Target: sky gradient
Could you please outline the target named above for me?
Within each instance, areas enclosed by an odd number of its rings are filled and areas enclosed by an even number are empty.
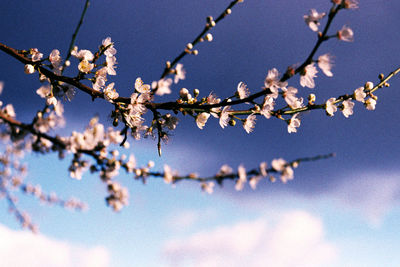
[[[240,163],[250,169],[258,166],[260,162],[282,157],[286,160],[335,152],[335,158],[301,165],[295,172],[295,179],[286,184],[261,182],[255,192],[247,186],[242,192],[235,192],[233,183],[226,183],[211,195],[202,193],[199,184],[186,182],[172,188],[161,180],[151,179],[144,185],[121,172],[118,180],[130,189],[130,205],[116,215],[105,204],[106,191],[96,175],[85,174],[81,181],[69,179],[67,158],[60,162],[55,155],[43,157],[33,154],[26,157],[29,167],[28,181],[42,184],[43,190],[56,192],[65,197],[73,195],[88,202],[90,209],[83,214],[41,205],[28,197],[21,196],[20,206],[30,212],[34,221],[40,225],[41,234],[34,239],[27,231],[21,231],[18,224],[8,213],[5,201],[0,202],[0,238],[3,255],[15,255],[7,266],[23,265],[24,261],[42,266],[180,266],[294,266],[378,266],[399,266],[400,235],[397,227],[400,217],[399,117],[400,78],[396,76],[389,82],[391,86],[377,91],[377,110],[369,111],[358,101],[354,108],[354,114],[347,119],[339,112],[329,118],[322,109],[301,114],[301,126],[296,133],[289,134],[285,123],[279,120],[258,118],[254,133],[247,134],[240,125],[221,129],[217,120],[211,118],[201,131],[191,117],[179,116],[180,121],[168,144],[163,146],[163,156],[159,159],[155,140],[131,141],[131,150],[140,165],[151,159],[155,161],[157,171],[166,163],[183,174],[193,171],[205,176],[215,174],[224,163],[236,168]],[[282,73],[289,66],[304,62],[316,41],[316,35],[304,22],[303,16],[313,8],[320,12],[329,12],[331,1],[308,1],[284,0],[280,1],[245,1],[234,8],[229,16],[211,30],[215,40],[198,44],[199,55],[185,57],[181,62],[187,72],[186,79],[174,85],[172,94],[164,99],[177,99],[180,88],[199,89],[202,96],[207,96],[211,90],[221,97],[231,96],[240,81],[245,82],[252,93],[260,90],[269,69],[276,68]],[[217,16],[231,1],[120,1],[116,4],[98,0],[91,3],[76,42],[80,49],[96,50],[103,39],[110,36],[117,50],[117,75],[108,81],[115,82],[120,95],[128,96],[132,93],[135,79],[140,76],[146,84],[159,79],[166,61],[175,58],[202,29],[208,16]],[[298,88],[302,97],[314,92],[318,103],[348,93],[370,81],[377,84],[379,73],[388,74],[400,66],[400,31],[395,30],[400,21],[398,1],[382,1],[360,0],[359,9],[341,11],[333,22],[330,34],[334,34],[344,25],[351,27],[355,34],[353,43],[333,39],[323,44],[316,56],[330,52],[335,58],[332,78],[318,72],[314,89],[300,87],[298,75],[289,80],[289,85]],[[64,57],[83,6],[83,1],[38,1],[2,1],[0,5],[0,42],[17,49],[37,48],[47,56],[56,47]],[[13,103],[19,120],[28,121],[44,101],[35,92],[41,86],[36,77],[24,74],[22,64],[1,51],[0,56],[0,80],[5,84],[0,99],[4,104]],[[93,115],[99,115],[101,121],[109,125],[110,105],[104,101],[91,102],[89,95],[79,92],[73,101],[64,103],[67,127],[57,132],[68,136],[73,130],[82,130]],[[38,250],[23,249],[26,244]],[[61,256],[51,258],[50,254]]]

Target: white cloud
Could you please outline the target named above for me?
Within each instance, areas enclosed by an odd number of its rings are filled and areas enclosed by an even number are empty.
[[[180,232],[190,230],[198,224],[203,223],[205,219],[209,220],[216,217],[217,214],[215,210],[211,208],[206,209],[198,210],[188,210],[176,211],[170,214],[166,220],[167,224],[169,228],[175,231],[179,231]]]
[[[40,234],[35,235],[27,231],[20,230],[18,231],[12,230],[0,224],[0,252],[1,266],[10,267],[18,267],[22,266],[39,267],[45,266],[60,267],[104,267],[109,266],[110,260],[110,255],[108,250],[101,246],[89,248],[74,245],[67,242],[52,239]]]
[[[346,204],[349,208],[361,210],[362,213],[372,225],[377,226],[380,224],[385,214],[394,206],[399,202],[400,194],[400,174],[374,173],[360,173],[362,174],[349,175],[349,177],[342,182],[332,193],[334,198]]]
[[[198,267],[229,266],[245,266],[249,267],[266,266],[282,267],[289,266],[325,266],[335,259],[337,251],[335,247],[324,239],[323,225],[321,220],[303,211],[295,211],[281,215],[275,223],[263,218],[253,221],[246,221],[227,226],[222,226],[210,231],[204,231],[196,233],[186,238],[169,240],[164,246],[164,255],[172,266],[194,266]]]

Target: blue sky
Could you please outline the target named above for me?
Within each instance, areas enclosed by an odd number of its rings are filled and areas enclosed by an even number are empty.
[[[168,144],[163,146],[163,156],[159,158],[154,140],[131,141],[131,151],[142,165],[152,158],[159,170],[166,163],[183,173],[194,171],[203,175],[213,174],[225,163],[235,168],[241,163],[250,168],[279,157],[289,160],[301,157],[334,152],[338,155],[332,159],[301,165],[295,172],[295,179],[287,184],[262,182],[255,191],[248,188],[241,192],[235,192],[233,184],[227,183],[210,195],[202,193],[198,184],[182,183],[173,188],[160,180],[149,180],[145,186],[122,173],[117,179],[130,189],[130,205],[116,215],[105,204],[106,190],[96,175],[85,175],[81,181],[71,180],[68,174],[68,158],[60,162],[55,155],[44,157],[32,154],[26,157],[29,167],[28,181],[40,183],[45,191],[55,191],[65,197],[73,195],[88,202],[90,209],[83,214],[41,205],[26,196],[21,196],[20,207],[30,212],[34,221],[40,225],[41,234],[32,240],[29,233],[21,231],[18,224],[8,213],[5,201],[0,201],[0,229],[1,251],[7,255],[19,255],[7,264],[15,267],[18,261],[38,262],[38,266],[76,266],[78,260],[84,266],[214,266],[223,264],[242,266],[243,260],[250,266],[355,266],[396,266],[400,264],[400,236],[397,228],[400,217],[399,118],[400,78],[394,77],[389,88],[379,89],[376,110],[368,111],[358,102],[354,109],[354,115],[346,119],[339,112],[330,118],[321,110],[302,114],[298,133],[288,134],[286,125],[280,120],[258,118],[255,131],[249,135],[240,126],[221,129],[217,120],[211,118],[203,130],[198,129],[192,118],[180,116],[179,124]],[[186,56],[182,61],[187,72],[186,79],[173,87],[173,93],[165,99],[176,99],[180,88],[197,89],[205,96],[211,91],[222,97],[231,96],[240,81],[246,82],[253,93],[259,90],[269,69],[276,68],[283,73],[288,66],[304,61],[317,38],[304,22],[303,17],[312,8],[326,13],[331,5],[330,1],[284,1],[246,1],[233,9],[232,14],[211,30],[214,41],[198,44],[199,56]],[[208,15],[217,16],[231,1],[120,1],[116,4],[99,0],[92,2],[77,40],[78,48],[96,50],[104,38],[111,36],[117,50],[117,76],[110,80],[116,83],[120,95],[130,96],[136,78],[141,77],[147,84],[159,79],[166,60],[172,60],[202,29]],[[318,72],[314,89],[300,87],[298,75],[288,81],[305,97],[310,93],[316,94],[318,103],[353,91],[367,81],[377,82],[379,73],[387,74],[399,66],[400,58],[398,51],[400,32],[395,29],[399,22],[400,3],[396,1],[360,1],[360,9],[340,12],[332,25],[331,34],[346,24],[355,32],[354,42],[349,43],[332,40],[323,44],[317,56],[328,52],[336,57],[331,79]],[[83,1],[39,1],[3,1],[0,5],[0,42],[18,49],[37,48],[47,56],[55,47],[65,56],[71,36],[81,13]],[[0,53],[0,79],[5,85],[0,100],[14,105],[18,118],[26,122],[42,104],[42,99],[34,92],[41,86],[36,77],[23,74],[23,65],[4,53]],[[67,126],[58,133],[69,135],[71,131],[83,129],[93,115],[99,114],[101,121],[107,124],[110,106],[103,101],[91,102],[90,97],[79,91],[74,100],[65,104]],[[31,255],[20,248],[27,244],[34,248]],[[52,259],[49,254],[62,255]]]

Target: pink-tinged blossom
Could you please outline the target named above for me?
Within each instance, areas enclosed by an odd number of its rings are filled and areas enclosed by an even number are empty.
[[[299,113],[295,113],[297,114],[293,115],[289,122],[288,127],[288,131],[289,133],[296,132],[297,132],[297,128],[300,127],[301,122],[299,118],[296,117],[300,114]]]
[[[31,58],[33,62],[39,61],[43,58],[43,54],[39,52],[37,48],[31,48],[30,50]]]
[[[354,34],[351,28],[345,25],[344,25],[341,30],[340,29],[337,33],[337,37],[338,39],[343,41],[350,42],[354,41]]]
[[[305,22],[309,27],[312,31],[318,31],[318,26],[320,25],[319,20],[320,20],[327,14],[325,13],[318,13],[315,9],[311,9],[309,13],[309,15],[304,15],[304,18]]]
[[[278,90],[279,88],[283,88],[287,86],[287,82],[281,82],[279,77],[280,75],[277,69],[276,68],[272,68],[274,69],[269,70],[264,82],[264,85],[265,89],[269,89],[271,92],[273,98],[277,98],[278,96],[279,91]]]
[[[162,78],[164,79],[160,79],[157,83],[157,81],[153,81],[152,84],[152,88],[155,89],[156,89],[156,94],[160,96],[164,95],[165,94],[170,94],[171,92],[171,91],[170,87],[172,83],[172,79],[170,78],[166,78],[168,79]]]
[[[183,68],[183,64],[179,63],[176,66],[175,71],[174,82],[175,84],[179,82],[179,80],[184,80],[186,76],[186,72]]]
[[[310,63],[312,64],[307,65],[303,71],[300,77],[300,84],[303,88],[304,87],[314,88],[315,86],[314,78],[317,77],[316,74],[318,72],[315,66],[314,67],[314,63]]]
[[[236,182],[235,187],[235,188],[237,191],[241,191],[242,190],[244,186],[247,181],[247,175],[246,170],[243,165],[240,165],[238,168],[238,177],[239,177]]]
[[[117,62],[116,63],[116,58],[114,57],[106,57],[106,67],[105,67],[107,71],[108,74],[111,75],[116,75],[116,71],[115,70],[116,66],[115,66]]]
[[[358,88],[354,91],[354,96],[355,100],[360,101],[358,102],[363,102],[363,104],[367,95],[364,91],[364,87],[360,87]]]
[[[364,104],[367,110],[375,110],[376,102],[376,100],[372,98],[370,98],[366,100]]]
[[[286,102],[292,109],[296,109],[302,107],[303,105],[303,98],[297,98],[296,95],[298,91],[296,88],[292,87],[287,87],[289,88],[282,88],[283,92],[283,96]]]
[[[335,104],[336,99],[335,98],[331,98],[326,101],[326,112],[329,116],[333,116],[335,114],[333,113],[337,111],[337,106]]]
[[[38,90],[37,88],[36,92],[41,98],[45,98],[50,94],[51,90],[50,85],[45,85],[41,86]]]
[[[342,112],[343,114],[347,119],[350,115],[354,114],[353,113],[353,108],[355,104],[349,99],[342,102],[343,106]]]
[[[93,86],[92,86],[94,90],[101,91],[104,86],[105,86],[107,79],[107,68],[105,67],[102,68],[96,71],[95,76],[95,83],[93,83]]]
[[[228,124],[230,119],[229,112],[231,109],[231,107],[229,106],[225,106],[221,112],[219,120],[219,123],[222,128],[225,128]]]
[[[111,40],[111,37],[108,37],[102,41],[103,48],[109,46],[105,52],[104,53],[105,56],[108,57],[114,57],[117,52],[118,51],[114,48],[114,44]]]
[[[260,110],[260,114],[262,114],[265,118],[269,119],[271,116],[271,111],[273,111],[275,103],[273,97],[270,95],[266,95],[266,98],[265,96],[264,101],[262,109]]]
[[[243,126],[245,130],[248,134],[252,132],[254,130],[256,118],[256,115],[252,114],[250,115],[249,115],[246,119],[243,124]]]
[[[268,173],[267,172],[267,166],[268,166],[266,162],[261,162],[259,167],[260,169],[260,173],[263,177],[267,177]]]
[[[282,172],[284,170],[285,166],[287,163],[283,158],[280,158],[272,160],[271,164],[272,168],[278,172]]]
[[[232,174],[233,170],[229,165],[225,164],[220,168],[220,169],[216,176],[219,177],[219,176],[223,176]]]
[[[247,98],[250,94],[250,93],[249,89],[248,89],[246,84],[242,82],[239,82],[238,86],[237,87],[237,94],[241,100],[242,99]]]
[[[92,61],[94,58],[94,56],[92,52],[88,50],[80,50],[78,53],[78,47],[75,46],[73,50],[71,51],[71,55],[81,60]]]
[[[262,178],[262,176],[257,175],[259,176],[254,176],[250,178],[249,183],[250,187],[254,190],[256,189],[258,183]]]
[[[333,56],[332,56],[329,54],[323,54],[325,55],[321,55],[318,59],[318,65],[319,67],[323,72],[326,76],[331,77],[333,76],[333,73],[331,71],[333,60]]]
[[[205,112],[198,114],[196,118],[196,122],[197,126],[202,130],[205,125],[207,121],[210,116],[210,114]]]
[[[49,59],[52,65],[55,69],[58,69],[60,67],[61,63],[61,59],[59,50],[55,49],[53,50],[52,51],[49,56]]]

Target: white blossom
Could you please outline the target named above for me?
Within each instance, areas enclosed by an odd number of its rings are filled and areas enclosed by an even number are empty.
[[[216,176],[221,176],[230,175],[233,171],[233,170],[229,165],[225,164],[220,168],[220,169]]]
[[[115,70],[116,66],[115,66],[117,62],[116,59],[116,57],[112,56],[114,57],[106,57],[106,67],[105,67],[107,71],[107,74],[112,75],[116,75],[116,71]]]
[[[52,51],[49,56],[49,59],[52,65],[55,69],[58,69],[60,67],[61,63],[60,51],[56,49],[52,50]]]
[[[51,90],[50,85],[45,85],[41,86],[38,90],[37,88],[36,92],[41,98],[45,98],[50,94]]]
[[[359,101],[360,102],[364,102],[366,97],[366,93],[364,91],[364,87],[361,87],[357,88],[354,92],[354,96],[355,100]]]
[[[303,72],[300,77],[300,84],[303,88],[304,87],[314,88],[315,86],[314,78],[317,77],[316,74],[318,72],[315,66],[314,67],[314,63],[310,63],[312,64],[307,65],[303,71]]]
[[[102,41],[102,45],[105,47],[109,46],[104,53],[107,58],[111,58],[114,57],[117,52],[118,51],[114,48],[114,44],[111,40],[111,37],[108,37]]]
[[[50,96],[46,98],[46,103],[48,106],[52,105],[56,106],[57,104],[57,100],[54,96]]]
[[[212,194],[214,189],[215,183],[213,182],[204,182],[202,183],[201,184],[201,189],[205,192],[209,194]]]
[[[168,184],[172,183],[174,181],[172,171],[170,167],[166,164],[164,166],[164,182]]]
[[[114,100],[119,97],[119,95],[116,91],[114,87],[114,83],[110,83],[104,90],[104,98],[108,101],[112,103],[113,103]]]
[[[262,178],[262,177],[258,175],[259,176],[254,176],[250,178],[249,183],[250,187],[254,190],[256,189],[258,183]]]
[[[264,97],[264,101],[262,109],[260,110],[260,114],[262,114],[265,118],[269,119],[271,116],[271,111],[273,111],[275,103],[274,100],[273,96],[269,95],[266,95],[265,99]]]
[[[353,113],[353,108],[355,104],[349,99],[342,102],[343,106],[342,112],[343,114],[347,119],[350,115],[354,114]]]
[[[336,101],[336,98],[331,98],[326,101],[326,112],[329,116],[333,116],[335,111],[337,111],[337,107],[334,102]]]
[[[248,134],[252,132],[253,131],[255,126],[256,116],[255,114],[250,114],[252,115],[249,115],[246,119],[243,124],[243,126],[245,130]]]
[[[225,106],[221,112],[220,114],[219,123],[222,128],[225,128],[228,124],[230,119],[229,112],[231,109],[231,107],[229,106]]]
[[[172,79],[170,78],[166,78],[168,79],[163,78],[158,81],[153,81],[152,84],[152,88],[155,89],[157,88],[156,93],[156,94],[161,96],[165,94],[170,94],[171,92],[171,91],[170,87],[172,83]]]
[[[107,80],[106,76],[107,74],[107,69],[104,67],[96,71],[95,76],[95,82],[92,86],[94,90],[99,91],[101,91],[105,85]]]
[[[278,71],[276,68],[272,68],[274,69],[269,70],[264,82],[265,89],[267,89],[268,88],[271,92],[273,98],[277,98],[278,96],[278,90],[279,88],[283,88],[287,86],[287,82],[281,82],[279,76],[280,76]]]
[[[288,127],[288,131],[289,133],[296,132],[297,132],[297,128],[300,127],[301,122],[299,118],[296,117],[300,114],[299,113],[295,113],[297,114],[293,115],[289,122]]]
[[[210,114],[205,112],[198,114],[196,118],[196,122],[197,126],[202,130],[205,125],[207,121],[210,116]]]
[[[287,163],[283,158],[280,158],[272,160],[271,164],[272,168],[279,172],[283,171],[285,167],[285,166]]]
[[[376,102],[376,100],[372,98],[370,98],[366,100],[364,104],[367,110],[375,110]]]
[[[331,77],[333,76],[333,73],[331,71],[332,66],[333,58],[330,54],[326,53],[328,54],[321,55],[318,59],[318,65],[319,67],[323,72],[326,76]]]
[[[88,60],[84,59],[82,60],[81,61],[78,66],[79,71],[83,72],[84,73],[88,73],[94,68],[94,64],[89,62]]]
[[[238,86],[237,87],[237,93],[240,99],[242,99],[247,98],[250,94],[249,89],[248,89],[246,84],[242,82],[239,82]]]
[[[337,33],[337,38],[340,40],[348,42],[352,42],[354,39],[354,34],[351,28],[345,25],[344,25],[341,30],[340,29]]]
[[[304,15],[303,17],[307,25],[308,25],[310,29],[314,31],[318,31],[318,26],[320,25],[319,20],[320,20],[327,14],[325,13],[318,13],[315,9],[311,9],[309,13],[309,15]]]
[[[135,82],[135,90],[139,93],[146,94],[150,93],[150,85],[146,84],[144,84],[144,83],[140,77],[138,77]]]
[[[31,58],[33,62],[39,61],[43,58],[43,54],[39,52],[37,48],[31,48],[30,50]]]
[[[176,66],[175,71],[174,82],[175,84],[179,82],[179,80],[184,80],[186,76],[186,72],[183,68],[183,64],[179,63]]]
[[[238,168],[238,174],[239,178],[237,180],[235,185],[235,189],[238,191],[241,191],[243,188],[247,180],[247,175],[246,170],[243,165],[240,165]]]

